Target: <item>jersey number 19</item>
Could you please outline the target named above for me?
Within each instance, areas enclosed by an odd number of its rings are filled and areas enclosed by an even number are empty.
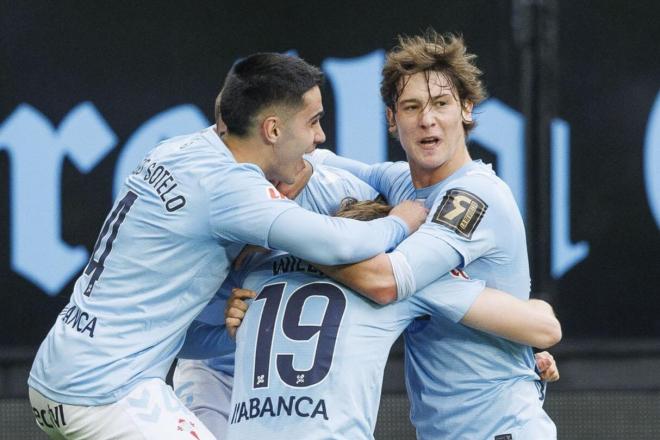
[[[283,382],[292,387],[307,387],[317,384],[325,378],[331,367],[335,344],[340,325],[346,306],[346,298],[340,288],[332,284],[323,282],[315,282],[304,286],[293,292],[283,306],[282,332],[288,338],[294,341],[309,341],[318,334],[312,366],[306,370],[296,370],[293,365],[294,354],[276,354],[277,374]],[[286,283],[277,283],[265,286],[255,301],[264,301],[256,342],[253,388],[268,388],[271,356],[276,321],[278,316]],[[314,296],[327,298],[327,305],[320,325],[301,325],[300,320],[306,300]]]

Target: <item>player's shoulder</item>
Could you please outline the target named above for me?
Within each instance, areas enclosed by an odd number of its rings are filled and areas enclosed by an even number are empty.
[[[251,163],[238,163],[229,149],[217,134],[213,126],[203,130],[167,140],[157,147],[162,155],[171,157],[183,171],[189,174],[203,186],[210,185],[217,185],[224,182],[234,187],[244,180],[259,182],[265,185],[268,183],[265,179],[263,171],[256,165]]]
[[[317,188],[320,186],[326,189],[335,199],[340,200],[346,197],[354,197],[359,200],[374,199],[378,194],[371,186],[346,170],[330,166],[321,165],[315,169],[314,174],[308,185],[311,188]]]
[[[182,181],[187,182],[189,187],[206,194],[210,197],[216,199],[220,196],[231,195],[238,197],[246,196],[246,190],[252,196],[266,200],[284,198],[265,177],[264,173],[257,165],[250,163],[238,163],[229,149],[217,134],[213,126],[200,131],[168,140],[161,144],[155,157],[160,162],[168,162],[172,169],[172,173],[178,176]]]
[[[379,168],[376,174],[377,178],[377,187],[384,195],[390,204],[396,204],[404,200],[409,199],[414,196],[415,190],[412,180],[409,164],[403,160],[396,162],[385,162],[377,165]]]
[[[150,152],[150,155],[157,155],[161,157],[178,154],[185,154],[194,148],[201,149],[203,150],[206,147],[210,147],[217,142],[217,143],[222,143],[215,133],[212,126],[202,130],[169,138],[162,141]],[[214,134],[217,139],[217,141],[213,137]]]
[[[404,161],[397,161],[395,162],[384,162],[376,165],[381,169],[382,174],[391,180],[398,179],[410,179],[410,167],[408,162]]]
[[[332,184],[339,181],[346,180],[352,181],[353,180],[360,180],[349,172],[343,169],[328,165],[321,164],[314,167],[314,171],[312,177],[310,181],[314,180],[324,184]]]
[[[394,173],[398,173],[403,174],[410,173],[410,167],[408,161],[394,161],[390,162],[383,162],[378,165],[385,169],[389,172]]]
[[[164,165],[181,176],[189,175],[195,179],[206,174],[229,166],[236,163],[230,152],[217,135],[212,126],[203,130],[167,139],[161,142],[147,154],[146,160],[152,163],[156,162]]]
[[[431,222],[446,226],[465,238],[471,239],[473,233],[482,222],[483,218],[498,219],[507,219],[519,211],[509,188],[500,178],[496,176],[491,167],[480,162],[473,162],[470,166],[463,170],[456,176],[448,179],[434,191],[430,198],[432,202],[432,215],[428,218]]]
[[[510,189],[506,183],[496,175],[490,164],[486,164],[480,161],[474,161],[456,175],[449,178],[434,193],[433,197],[437,203],[449,196],[457,196],[466,198],[485,205],[497,204],[503,201],[507,201],[512,200],[512,194]]]
[[[481,191],[488,193],[500,192],[502,189],[507,187],[506,183],[498,176],[493,169],[491,164],[486,164],[479,160],[471,162],[460,174],[459,172],[454,181],[455,183]]]
[[[315,166],[315,174],[318,174],[319,178],[327,181],[344,180],[350,182],[361,182],[362,180],[349,171],[331,165],[321,164]],[[383,162],[371,166],[373,167],[377,167],[384,171],[389,171],[394,175],[404,174],[409,173],[409,168],[406,162]]]

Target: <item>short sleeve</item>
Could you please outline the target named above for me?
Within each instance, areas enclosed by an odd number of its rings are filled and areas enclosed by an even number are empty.
[[[248,164],[235,164],[220,169],[205,177],[200,183],[203,189],[208,195],[208,204],[211,233],[214,237],[237,243],[246,243],[264,246],[268,246],[268,235],[273,221],[287,210],[298,207],[294,202],[281,195],[272,184],[267,181],[261,172],[256,166]]]
[[[449,188],[440,192],[434,197],[427,222],[420,227],[419,232],[441,239],[454,248],[462,257],[464,266],[489,253],[496,245],[496,232],[499,223],[496,211],[501,208],[498,204],[497,188],[490,179],[479,176],[462,177],[452,182]]]
[[[479,295],[485,289],[485,283],[480,280],[474,280],[468,279],[461,271],[452,271],[427,286],[408,299],[411,305],[411,309],[417,312],[417,314],[426,314],[434,316],[442,316],[454,322],[458,322],[462,319]]]

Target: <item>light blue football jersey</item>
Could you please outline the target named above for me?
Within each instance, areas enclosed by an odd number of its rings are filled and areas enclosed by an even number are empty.
[[[411,418],[420,439],[492,439],[499,435],[509,439],[549,439],[557,437],[555,426],[542,408],[545,388],[535,371],[532,348],[456,324],[440,316],[434,316],[429,320],[416,321],[405,331],[406,353],[406,382],[411,403]],[[430,187],[414,189],[407,162],[385,163],[368,166],[337,157],[330,157],[325,163],[346,167],[387,197],[388,202],[395,204],[407,199],[423,200],[430,210],[427,222],[397,247],[408,259],[419,288],[440,275],[434,250],[445,242],[461,255],[465,272],[473,278],[484,280],[487,286],[503,290],[523,300],[529,299],[530,281],[524,225],[517,206],[508,186],[496,176],[491,167],[479,161],[470,162],[444,180]]]
[[[379,195],[372,187],[345,170],[323,165],[315,167],[312,175],[306,186],[295,199],[300,206],[311,211],[327,215],[334,215],[343,199],[347,197],[353,197],[359,200],[373,200]],[[223,284],[213,300],[201,313],[197,319],[209,324],[224,326],[224,309],[233,287],[241,287],[245,271],[231,271],[227,279]],[[234,349],[228,349],[226,353],[203,361],[209,367],[220,371],[233,376],[234,368]],[[233,347],[233,339],[229,344]]]
[[[164,377],[183,343],[187,327],[214,295],[227,275],[230,264],[245,242],[268,247],[274,242],[312,261],[332,253],[328,251],[339,238],[355,237],[349,244],[356,250],[348,259],[361,260],[365,245],[356,238],[370,233],[369,245],[374,255],[391,247],[406,234],[400,220],[391,217],[370,222],[366,229],[363,222],[335,219],[310,213],[279,194],[255,164],[238,164],[212,128],[165,141],[152,150],[141,165],[128,177],[102,229],[88,264],[76,282],[71,298],[40,347],[27,383],[48,398],[63,403],[78,405],[100,405],[114,402],[124,396],[138,382],[147,378]],[[345,255],[345,245],[335,255]],[[289,219],[284,226],[278,218]],[[288,227],[298,234],[289,234]]]
[[[447,275],[410,299],[385,306],[379,306],[324,276],[305,261],[287,254],[277,254],[264,258],[260,256],[249,270],[244,286],[260,294],[252,303],[238,331],[234,382],[227,439],[285,439],[298,438],[346,440],[372,439],[379,405],[384,368],[392,344],[414,317],[430,314],[444,316],[453,321],[460,320],[484,286],[483,282],[466,280]]]

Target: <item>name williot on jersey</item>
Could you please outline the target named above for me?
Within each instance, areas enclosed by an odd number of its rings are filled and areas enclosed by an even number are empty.
[[[183,207],[186,203],[185,197],[173,191],[178,185],[171,172],[161,165],[147,157],[132,173],[136,175],[144,172],[144,180],[150,184],[164,203],[168,212],[173,212],[178,210]]]
[[[321,272],[311,264],[299,258],[289,255],[277,259],[272,262],[272,271],[273,275],[277,275],[292,272],[303,272],[321,275]]]
[[[234,405],[230,423],[234,424],[248,421],[252,419],[267,417],[283,417],[322,418],[329,421],[326,405],[324,399],[315,400],[308,396],[277,396],[279,397],[251,398],[246,401],[240,402]]]

